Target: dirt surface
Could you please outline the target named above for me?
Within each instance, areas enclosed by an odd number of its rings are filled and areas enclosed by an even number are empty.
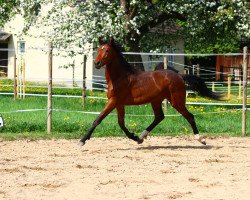
[[[203,147],[196,141],[191,138],[151,137],[139,145],[125,138],[93,138],[83,147],[77,146],[78,140],[23,141],[0,142],[0,199],[25,200],[51,199],[56,200],[67,199],[74,200],[120,200],[153,200],[178,199],[187,200],[191,199],[204,200],[250,200],[250,138],[223,138],[207,139],[208,145]]]

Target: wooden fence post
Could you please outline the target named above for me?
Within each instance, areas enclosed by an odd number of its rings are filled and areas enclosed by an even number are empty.
[[[230,99],[231,93],[231,76],[228,76],[228,99]]]
[[[212,91],[215,92],[215,82],[212,82]]]
[[[18,99],[17,98],[17,70],[16,66],[17,68],[16,64],[16,60],[17,58],[15,53],[14,58],[14,86],[13,90],[14,88],[13,94],[14,92],[14,100]]]
[[[48,51],[49,49],[48,58],[48,91],[47,108],[47,133],[50,134],[52,129],[52,76],[53,58],[52,54],[53,52],[53,47],[51,41],[49,44]]]
[[[195,66],[197,65],[192,65],[192,75],[195,75]]]
[[[245,46],[243,49],[243,83],[242,81],[243,87],[243,93],[242,110],[242,135],[245,136],[246,136],[246,122],[247,100],[247,74],[248,58],[248,48]]]
[[[198,64],[196,65],[197,69],[197,76],[200,77],[200,65]]]
[[[83,86],[82,91],[82,103],[83,107],[85,106],[86,94],[86,67],[87,57],[88,56],[84,55],[83,60],[83,83],[82,88]]]
[[[26,88],[25,71],[26,71],[25,66],[25,59],[23,59],[22,72],[22,82],[23,88],[22,86],[23,90],[23,94],[22,98],[25,99]]]
[[[241,99],[242,95],[242,84],[241,77],[238,82],[239,86],[238,85],[239,89],[238,94],[238,98]]]
[[[168,101],[166,98],[164,101],[164,108],[165,114],[167,112],[168,102]],[[164,57],[164,69],[167,69],[168,63],[167,57],[165,55]]]
[[[20,63],[18,63],[16,67],[16,74],[17,80],[16,78],[17,82],[16,80],[17,85],[16,90],[17,94],[17,98],[21,97],[20,96]]]

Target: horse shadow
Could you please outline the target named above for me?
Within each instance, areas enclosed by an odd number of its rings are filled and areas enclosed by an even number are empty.
[[[167,149],[173,150],[184,149],[201,149],[206,150],[217,149],[224,148],[221,146],[217,146],[209,145],[199,146],[187,145],[183,146],[179,145],[169,146],[171,145],[167,146],[158,146],[154,145],[156,146],[150,146],[138,147],[137,150],[150,150]]]
[[[189,145],[172,145],[174,146],[169,145],[165,146],[161,145],[156,145],[152,146],[151,145],[147,146],[143,146],[135,148],[120,148],[116,150],[125,150],[123,151],[129,150],[133,150],[137,151],[144,150],[159,150],[161,149],[172,150],[184,149],[203,150],[220,149],[224,147],[222,146],[206,145],[201,146]]]

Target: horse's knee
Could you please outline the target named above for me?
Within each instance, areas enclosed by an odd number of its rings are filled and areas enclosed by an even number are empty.
[[[194,115],[188,111],[187,111],[186,115],[189,119],[194,120]]]
[[[161,122],[165,117],[165,115],[163,113],[157,116],[156,115],[154,121],[157,123]]]
[[[159,121],[160,121],[164,120],[165,116],[163,113],[159,116]]]

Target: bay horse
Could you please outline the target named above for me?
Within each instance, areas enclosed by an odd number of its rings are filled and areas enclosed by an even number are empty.
[[[192,90],[196,91],[201,95],[213,99],[219,99],[220,95],[215,93],[208,89],[204,82],[196,76],[186,75],[181,75],[171,70],[159,70],[147,72],[140,72],[135,70],[125,59],[119,47],[112,38],[109,42],[105,42],[99,39],[100,46],[97,51],[97,55],[94,62],[97,69],[105,66],[105,75],[108,87],[107,95],[108,99],[108,102],[103,110],[93,123],[92,126],[84,137],[80,141],[79,145],[84,145],[87,139],[89,140],[94,130],[109,113],[115,109],[117,110],[118,119],[118,123],[120,127],[125,133],[128,138],[134,140],[140,145],[148,135],[164,118],[164,114],[162,108],[162,100],[167,99],[171,104],[191,125],[196,140],[205,145],[206,143],[205,138],[199,135],[199,134],[194,117],[187,109],[185,105],[186,101],[186,89],[185,80],[189,84]],[[126,127],[124,122],[125,112],[124,106],[129,105],[136,105],[145,104],[150,102],[155,116],[152,123],[143,131],[139,137],[130,132]]]

